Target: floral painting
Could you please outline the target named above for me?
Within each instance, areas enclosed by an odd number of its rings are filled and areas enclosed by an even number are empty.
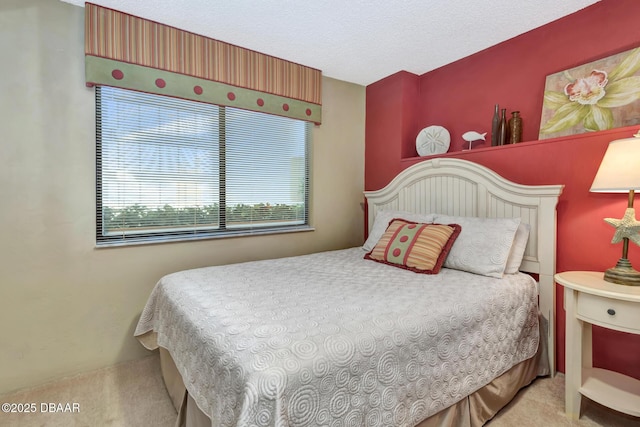
[[[640,123],[640,47],[619,54],[547,76],[544,97],[539,139],[549,138],[634,125]]]

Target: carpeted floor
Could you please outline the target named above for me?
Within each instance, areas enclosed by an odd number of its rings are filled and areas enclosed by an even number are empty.
[[[33,427],[100,427],[104,426],[141,427],[170,427],[174,425],[176,414],[162,382],[158,355],[145,358],[92,372],[71,377],[38,387],[0,396],[0,403],[30,404],[35,403],[36,413],[0,413],[0,426]],[[570,426],[591,427],[600,426],[615,427],[640,426],[640,419],[616,413],[589,401],[585,402],[581,420],[572,422],[564,417],[564,375],[558,375],[554,378],[540,378],[519,393],[514,400],[489,423],[487,427],[535,427]],[[77,412],[52,412],[52,410],[68,410]]]

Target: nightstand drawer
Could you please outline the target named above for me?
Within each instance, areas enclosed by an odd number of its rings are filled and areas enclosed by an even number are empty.
[[[640,309],[637,303],[629,301],[613,299],[586,293],[580,293],[577,302],[577,316],[592,323],[611,328],[633,333],[640,333]]]

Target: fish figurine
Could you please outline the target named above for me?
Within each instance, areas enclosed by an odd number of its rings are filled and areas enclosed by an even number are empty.
[[[465,141],[469,142],[469,149],[473,148],[471,146],[474,141],[482,140],[485,141],[485,137],[487,133],[487,132],[480,134],[479,132],[473,131],[468,131],[463,134],[462,137]]]

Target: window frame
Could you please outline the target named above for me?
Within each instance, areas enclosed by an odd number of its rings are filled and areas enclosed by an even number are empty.
[[[152,231],[141,233],[129,232],[110,236],[103,234],[104,220],[102,164],[102,126],[101,115],[102,111],[101,98],[101,89],[105,86],[95,86],[96,120],[96,241],[96,247],[165,243],[196,240],[225,238],[310,231],[314,230],[310,223],[311,177],[310,163],[312,124],[304,121],[304,219],[302,224],[256,226],[232,228],[227,228],[227,183],[226,172],[227,168],[226,157],[226,109],[234,107],[218,106],[218,135],[219,139],[218,156],[219,165],[218,174],[219,193],[218,198],[218,228],[202,228],[195,226],[181,230]],[[136,92],[134,90],[108,87],[113,89]],[[164,97],[164,95],[147,94],[153,96]],[[251,112],[257,114],[271,115],[265,113]],[[196,102],[182,99],[180,101]]]

